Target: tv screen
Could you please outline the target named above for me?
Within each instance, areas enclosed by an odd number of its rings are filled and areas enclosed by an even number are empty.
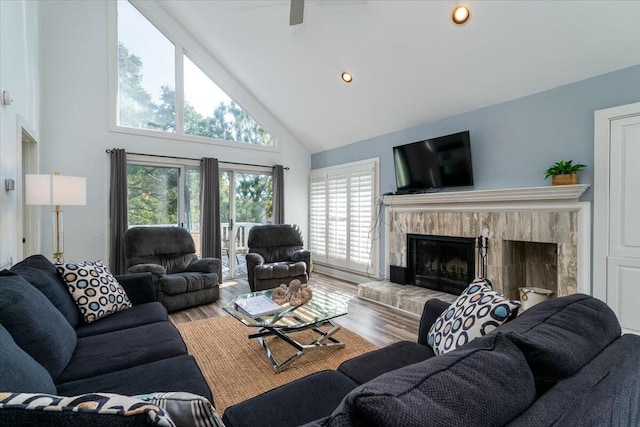
[[[458,133],[394,147],[393,153],[398,194],[429,191],[427,190],[446,187],[467,186],[473,185],[473,178],[470,147],[469,142],[469,130]]]

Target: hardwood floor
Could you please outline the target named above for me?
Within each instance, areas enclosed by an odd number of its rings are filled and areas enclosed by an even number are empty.
[[[335,318],[336,323],[360,335],[371,342],[382,347],[401,340],[416,341],[419,324],[419,316],[392,308],[367,300],[358,297],[356,284],[331,277],[318,273],[314,273],[309,282],[312,287],[342,294],[349,299],[348,315]],[[250,288],[246,279],[237,279],[222,283],[219,300],[214,303],[176,312],[170,315],[172,322],[176,324],[213,317],[228,315],[222,308],[236,296],[242,294],[250,292]]]

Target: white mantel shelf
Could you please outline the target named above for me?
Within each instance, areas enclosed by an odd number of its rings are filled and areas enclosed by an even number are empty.
[[[501,189],[466,191],[410,194],[403,195],[383,196],[381,203],[391,206],[410,206],[436,204],[454,204],[487,203],[532,202],[544,202],[548,201],[577,203],[582,195],[590,186],[586,184],[578,184],[576,185],[567,185],[536,187]]]

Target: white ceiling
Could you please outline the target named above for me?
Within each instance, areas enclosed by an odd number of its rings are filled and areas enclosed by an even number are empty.
[[[352,0],[305,0],[304,24],[289,27],[289,0],[226,0],[204,1],[163,0],[162,4],[174,17],[313,153],[355,142],[535,93],[640,63],[640,1],[544,1],[499,1],[469,0],[472,18],[465,26],[454,26],[448,18],[457,1]],[[348,85],[339,80],[342,70],[353,72],[354,82]]]

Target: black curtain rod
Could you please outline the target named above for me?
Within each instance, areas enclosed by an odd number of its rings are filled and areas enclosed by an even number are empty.
[[[182,157],[161,155],[154,155],[142,153],[126,152],[128,154],[143,156],[154,157],[166,158],[171,159],[186,160],[199,161],[202,159]],[[273,168],[276,166],[270,166],[244,163],[223,161],[219,161],[219,162],[227,164],[246,166],[265,167]],[[110,154],[112,151],[112,149],[105,149],[106,153]],[[283,167],[284,170],[289,170],[289,167]]]

